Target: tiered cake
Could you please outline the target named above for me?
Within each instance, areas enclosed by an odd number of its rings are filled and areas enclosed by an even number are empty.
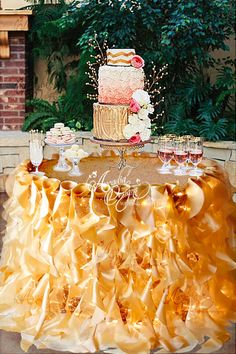
[[[98,79],[98,103],[94,103],[93,130],[93,134],[96,139],[114,141],[128,140],[132,136],[139,132],[138,128],[132,129],[132,127],[127,128],[126,130],[131,132],[127,135],[125,132],[125,127],[129,126],[131,114],[137,117],[137,110],[131,110],[131,106],[133,101],[133,94],[139,92],[147,94],[143,89],[144,87],[144,72],[142,68],[144,64],[143,58],[135,55],[134,49],[109,49],[107,52],[107,65],[102,66],[99,68]],[[146,137],[149,139],[146,128]],[[142,117],[148,119],[147,115]],[[140,110],[143,107],[139,106]],[[138,119],[138,124],[141,122]],[[150,99],[148,103],[149,107]],[[132,117],[134,122],[134,117]]]

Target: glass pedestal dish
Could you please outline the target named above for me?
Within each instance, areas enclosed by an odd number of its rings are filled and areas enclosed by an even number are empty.
[[[81,176],[83,174],[80,169],[79,167],[79,163],[81,159],[82,158],[75,157],[70,159],[72,163],[72,168],[68,174],[70,176]]]
[[[45,143],[49,146],[54,147],[59,149],[59,157],[58,162],[54,167],[54,171],[63,172],[65,172],[71,170],[71,166],[67,163],[64,155],[65,151],[65,147],[71,147],[71,146],[76,143],[64,144],[52,144],[45,141]]]

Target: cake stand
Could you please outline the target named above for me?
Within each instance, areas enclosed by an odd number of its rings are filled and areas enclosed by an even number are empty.
[[[71,168],[71,166],[67,164],[66,160],[64,156],[65,151],[65,147],[69,147],[76,143],[62,144],[54,144],[48,143],[45,139],[45,143],[49,146],[57,148],[59,148],[59,157],[57,165],[54,166],[54,171],[65,172],[70,170]]]
[[[99,144],[102,149],[109,150],[117,150],[117,151],[119,155],[119,161],[117,165],[118,169],[120,170],[128,165],[125,157],[126,152],[132,150],[137,150],[143,148],[145,144],[152,142],[150,141],[152,140],[143,141],[136,143],[122,142],[108,141],[100,140],[95,138],[92,138],[89,140],[93,143]]]

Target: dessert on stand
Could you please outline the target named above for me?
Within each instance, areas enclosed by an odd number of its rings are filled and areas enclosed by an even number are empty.
[[[65,159],[64,152],[65,154],[65,147],[69,147],[73,145],[75,143],[76,139],[75,135],[68,126],[67,128],[63,123],[55,123],[53,128],[50,129],[50,131],[46,132],[46,136],[45,143],[50,146],[59,148],[59,159],[57,164],[54,168],[55,171],[69,171],[71,168],[67,163]]]
[[[119,152],[120,160],[117,167],[120,169],[126,166],[125,154],[127,150],[139,149],[143,147],[146,143],[150,142],[151,130],[151,122],[149,115],[154,112],[148,92],[144,91],[144,60],[139,56],[135,54],[135,49],[109,49],[107,52],[107,65],[100,66],[98,74],[98,102],[93,105],[93,137],[91,141],[98,144],[105,149],[115,149]]]
[[[69,173],[70,176],[81,176],[82,174],[82,172],[80,170],[78,165],[79,165],[80,160],[84,158],[89,156],[89,154],[82,149],[77,145],[73,144],[70,148],[66,150],[64,156],[68,159],[72,161],[73,166],[70,172]]]

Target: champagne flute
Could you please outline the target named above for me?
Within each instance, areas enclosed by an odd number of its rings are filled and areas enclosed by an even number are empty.
[[[185,140],[181,138],[176,140],[175,139],[174,146],[175,144],[174,153],[174,158],[177,164],[178,164],[178,168],[174,170],[174,174],[177,175],[185,175],[186,173],[186,171],[184,169],[184,165],[188,157],[187,145]]]
[[[203,172],[202,169],[198,168],[198,165],[201,161],[203,156],[203,146],[202,142],[200,138],[196,138],[190,142],[189,158],[191,162],[194,166],[194,169],[192,169],[189,171],[189,175],[192,176],[198,176],[202,175]]]
[[[177,135],[172,133],[168,133],[168,134],[163,135],[163,138],[167,138],[167,139],[171,140],[172,148],[172,159],[173,159],[174,143],[175,139],[178,139],[178,136]],[[170,166],[170,162],[168,165],[169,169],[173,169],[175,167],[171,165]]]
[[[158,173],[165,174],[170,174],[170,162],[173,156],[173,149],[172,140],[168,138],[164,137],[163,137],[159,139],[158,146],[158,156],[162,163],[163,164],[161,168],[157,170],[160,172]]]
[[[38,170],[38,169],[43,159],[43,139],[42,132],[38,132],[38,130],[34,131],[35,130],[31,131],[30,132],[30,141],[29,145],[30,149],[30,159],[31,163],[35,166],[36,170],[30,173],[37,175],[42,176],[45,175],[43,174],[45,173]]]
[[[192,135],[184,135],[180,138],[183,138],[185,140],[186,144],[186,149],[188,153],[188,156],[184,166],[183,165],[182,169],[185,170],[185,172],[187,172],[189,168],[190,159],[189,158],[190,143],[194,138],[194,136]]]

